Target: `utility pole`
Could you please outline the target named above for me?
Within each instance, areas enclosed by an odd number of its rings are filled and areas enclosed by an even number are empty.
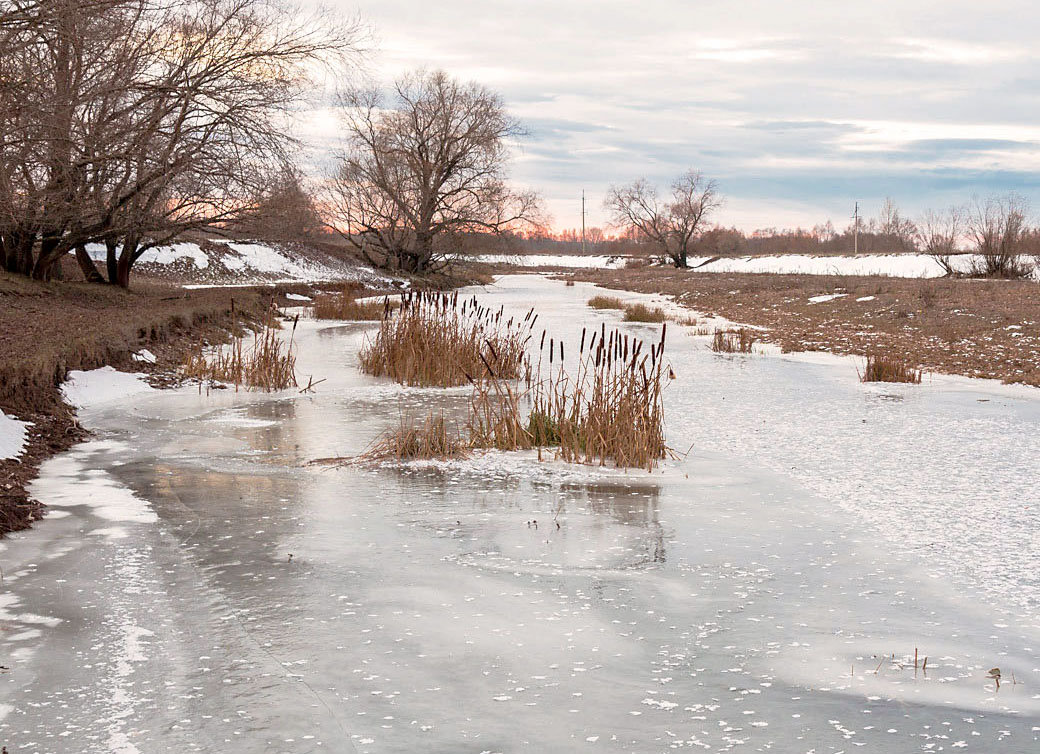
[[[585,227],[586,223],[585,196],[585,193],[583,189],[582,194],[582,254],[586,254],[586,231]]]
[[[858,255],[858,241],[859,223],[858,200],[855,204],[854,217],[854,253]]]

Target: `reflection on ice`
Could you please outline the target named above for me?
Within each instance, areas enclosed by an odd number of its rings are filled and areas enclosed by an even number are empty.
[[[10,672],[0,677],[0,736],[12,751],[398,752],[739,750],[796,752],[1035,751],[1040,739],[1040,634],[1035,549],[1037,515],[1024,471],[1035,458],[1039,404],[1030,393],[955,381],[879,390],[856,383],[854,364],[774,356],[719,359],[697,338],[675,333],[669,347],[679,377],[665,396],[670,445],[694,452],[652,474],[537,460],[536,453],[484,453],[462,462],[330,467],[307,466],[315,458],[356,455],[403,414],[464,411],[466,390],[409,390],[358,374],[355,355],[369,326],[300,323],[300,370],[327,379],[314,395],[181,391],[141,394],[132,406],[98,404],[81,415],[98,437],[47,465],[36,492],[64,512],[11,542],[5,552],[0,647]],[[551,329],[562,334],[618,316],[586,308],[587,289],[520,277],[480,294],[491,303],[525,311],[534,300]],[[911,667],[914,649],[929,657],[927,672]],[[1003,669],[1000,691],[985,674],[994,665]]]

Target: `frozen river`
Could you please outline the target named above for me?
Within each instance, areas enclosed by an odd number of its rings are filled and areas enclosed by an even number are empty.
[[[462,412],[468,391],[407,389],[359,374],[355,364],[368,325],[301,322],[298,372],[324,379],[313,395],[140,390],[129,382],[83,388],[81,416],[95,438],[46,464],[35,491],[52,511],[37,527],[3,542],[0,602],[0,741],[14,752],[157,754],[161,752],[660,752],[670,750],[803,753],[951,751],[1040,752],[1040,391],[941,377],[919,386],[863,386],[853,360],[767,355],[719,356],[677,325],[670,333],[668,357],[679,377],[665,391],[669,443],[688,455],[651,475],[542,462],[530,455],[491,454],[463,462],[379,469],[307,466],[315,458],[356,454],[404,412],[423,414],[434,404]],[[534,303],[557,338],[619,316],[585,306],[594,289],[514,275],[479,293],[484,303],[522,312]],[[999,691],[986,673],[1001,668]],[[928,669],[913,668],[915,648]]]

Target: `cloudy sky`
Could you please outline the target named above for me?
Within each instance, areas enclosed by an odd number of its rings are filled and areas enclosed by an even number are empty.
[[[857,199],[868,216],[890,195],[909,213],[994,192],[1018,191],[1040,211],[1040,58],[1032,48],[1040,34],[1040,7],[1029,0],[920,0],[852,2],[825,0],[513,0],[330,0],[337,11],[359,12],[373,33],[368,75],[385,80],[419,66],[442,68],[459,78],[476,80],[500,92],[530,132],[512,167],[516,183],[542,191],[558,229],[580,225],[580,196],[586,190],[591,226],[604,222],[601,201],[607,186],[643,176],[662,184],[691,166],[718,180],[727,201],[717,220],[749,230],[770,226],[808,226],[829,219],[844,227]],[[315,118],[314,134],[331,130],[331,119]]]

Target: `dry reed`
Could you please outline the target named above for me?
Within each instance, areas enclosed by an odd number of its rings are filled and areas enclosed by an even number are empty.
[[[660,308],[647,306],[641,303],[624,306],[624,320],[631,322],[656,323],[662,323],[669,319],[667,314]]]
[[[921,370],[913,368],[898,358],[879,354],[869,354],[867,358],[864,371],[860,375],[861,382],[879,382],[920,384],[922,375]]]
[[[450,427],[443,414],[435,414],[431,412],[420,425],[414,419],[402,417],[398,427],[385,433],[360,457],[365,460],[376,461],[390,460],[403,461],[422,459],[462,459],[469,455],[469,445],[463,438],[457,427]]]
[[[567,462],[607,464],[651,470],[669,453],[664,439],[662,390],[666,325],[662,326],[661,339],[644,350],[644,342],[618,330],[607,331],[604,324],[598,332],[583,330],[576,368],[572,375],[564,366],[564,344],[550,339],[547,350],[542,338],[537,371],[526,396],[532,405],[524,428],[517,392],[497,381],[475,388],[470,427],[473,446],[509,449],[556,447],[558,456]]]
[[[313,315],[315,319],[330,320],[365,321],[377,321],[381,319],[385,310],[385,302],[374,301],[358,302],[355,290],[346,288],[339,292],[318,295],[315,299],[313,307]]]
[[[733,330],[716,330],[711,345],[712,350],[719,353],[751,353],[753,345],[756,339],[753,331],[747,328],[741,328]]]
[[[621,310],[626,307],[620,298],[601,295],[597,295],[589,299],[587,303],[590,308],[601,310],[608,309],[614,309]]]
[[[532,308],[523,319],[504,318],[503,309],[491,310],[480,305],[475,297],[460,301],[457,293],[416,291],[405,294],[396,314],[386,302],[380,329],[359,355],[362,371],[375,376],[386,376],[404,385],[449,387],[484,378],[516,379],[525,376],[527,367],[525,355],[537,317]]]
[[[293,321],[293,328],[288,343],[284,343],[278,332],[281,326],[272,318],[262,325],[261,329],[254,333],[252,344],[247,348],[244,337],[237,337],[227,346],[221,346],[208,356],[201,341],[189,351],[181,368],[182,375],[188,379],[210,380],[234,384],[236,388],[243,387],[271,392],[297,386],[295,371],[296,357],[293,350],[293,339],[298,322],[298,318]]]

